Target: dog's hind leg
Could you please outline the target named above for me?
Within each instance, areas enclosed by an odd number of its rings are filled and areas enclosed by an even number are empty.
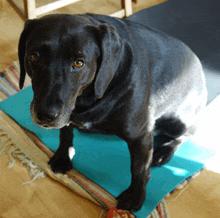
[[[150,166],[152,158],[153,148],[152,150],[153,144],[153,137],[152,133],[148,133],[150,134],[144,134],[146,135],[133,139],[127,140],[128,147],[130,152],[131,164],[131,176],[132,174],[131,182],[130,186],[123,192],[117,197],[118,203],[117,208],[127,210],[131,212],[137,211],[141,208],[146,197],[146,185],[150,179],[151,178],[150,173]]]
[[[155,136],[154,143],[156,145],[154,149],[153,156],[153,160],[151,165],[152,167],[156,166],[160,166],[166,164],[172,157],[175,152],[181,145],[185,143],[190,135],[195,131],[195,127],[194,126],[189,128],[187,128],[185,124],[178,119],[174,118],[170,118],[168,119],[162,119],[157,121],[156,124],[156,129],[159,133],[159,134]]]

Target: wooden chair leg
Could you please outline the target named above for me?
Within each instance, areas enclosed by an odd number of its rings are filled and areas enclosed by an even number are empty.
[[[28,19],[34,19],[38,16],[45,13],[58,8],[68,5],[81,0],[62,0],[58,1],[36,8],[35,0],[23,0],[24,5],[24,9],[23,9],[19,6],[15,0],[7,0],[16,11],[18,14],[24,21]],[[128,16],[132,15],[132,0],[121,0],[121,3],[122,9],[117,12],[110,14],[110,16],[121,17],[130,17]]]
[[[125,17],[127,17],[131,15],[132,15],[132,1],[130,0],[121,0],[121,5],[123,9],[124,7],[125,11]]]
[[[24,11],[22,7],[20,7],[20,5],[14,0],[7,0],[8,2],[11,6],[17,13],[25,22],[26,18],[24,15]]]
[[[35,19],[36,17],[36,7],[35,0],[23,0],[24,2],[25,14],[28,19]]]

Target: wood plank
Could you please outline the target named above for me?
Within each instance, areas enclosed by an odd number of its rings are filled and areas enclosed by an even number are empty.
[[[125,4],[125,16],[128,17],[131,15],[132,15],[132,4],[131,0],[124,0],[125,2],[124,6]]]
[[[27,2],[27,13],[28,19],[35,19],[36,17],[36,7],[35,0],[26,0]]]
[[[27,18],[28,17],[25,17],[23,8],[20,7],[20,6],[16,1],[12,0],[7,0],[11,6],[17,13],[22,19],[23,20],[25,21]]]
[[[122,9],[118,11],[111,14],[109,14],[109,16],[121,18],[125,17],[126,13],[125,15],[125,9]]]
[[[55,2],[44,5],[37,8],[36,9],[36,16],[42,15],[43,14],[57,9],[68,5],[79,1],[81,0],[58,0],[60,1],[55,1]]]

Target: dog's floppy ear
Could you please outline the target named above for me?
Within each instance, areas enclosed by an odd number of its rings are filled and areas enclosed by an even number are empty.
[[[99,28],[101,32],[101,39],[102,61],[95,82],[95,93],[96,97],[101,98],[104,94],[104,93],[114,76],[119,65],[123,51],[123,48],[121,40],[114,27],[110,26],[107,24],[100,24]]]
[[[18,52],[20,67],[20,76],[19,85],[20,89],[22,89],[24,84],[26,72],[25,73],[24,60],[26,48],[26,43],[28,36],[33,28],[33,24],[35,23],[35,20],[27,20],[25,24],[23,32],[21,34],[18,47]]]

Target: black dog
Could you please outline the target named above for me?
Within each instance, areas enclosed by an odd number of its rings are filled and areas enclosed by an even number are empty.
[[[72,150],[73,128],[81,129],[92,132],[117,135],[127,142],[131,158],[131,168],[132,178],[130,186],[118,198],[118,208],[125,209],[133,212],[141,208],[146,196],[146,185],[150,178],[150,166],[159,166],[169,161],[174,153],[194,130],[197,114],[206,104],[207,94],[202,66],[195,54],[183,43],[163,33],[143,26],[137,23],[106,16],[86,14],[88,15],[50,15],[39,19],[27,21],[19,43],[19,57],[21,70],[20,87],[22,89],[26,71],[32,80],[34,96],[31,106],[31,113],[34,123],[45,128],[60,128],[60,146],[49,162],[53,171],[64,173],[72,168],[68,150]],[[153,139],[155,132],[157,146],[153,151]]]

